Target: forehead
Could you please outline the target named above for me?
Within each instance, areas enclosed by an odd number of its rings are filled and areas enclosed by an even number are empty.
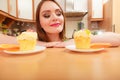
[[[60,9],[58,5],[55,3],[51,1],[46,1],[46,3],[45,1],[41,7],[41,12],[47,10],[49,10]]]

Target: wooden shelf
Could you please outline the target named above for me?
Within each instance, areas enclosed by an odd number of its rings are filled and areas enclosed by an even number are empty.
[[[91,23],[93,21],[103,21],[105,19],[101,18],[92,18],[90,19]]]
[[[89,12],[65,12],[65,16],[68,17],[83,17]]]

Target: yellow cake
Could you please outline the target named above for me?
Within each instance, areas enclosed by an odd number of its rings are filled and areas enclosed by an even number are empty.
[[[74,39],[75,45],[77,49],[85,49],[90,48],[90,45],[91,41],[90,36],[91,34],[89,30],[78,30],[80,31],[76,31],[74,34]]]
[[[32,50],[34,50],[36,45],[37,35],[37,33],[35,32],[23,32],[18,36],[17,37],[17,38],[20,48],[21,51]]]

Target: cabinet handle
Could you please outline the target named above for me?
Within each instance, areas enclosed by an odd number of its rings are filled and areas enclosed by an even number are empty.
[[[115,24],[113,24],[112,27],[112,31],[115,32]]]

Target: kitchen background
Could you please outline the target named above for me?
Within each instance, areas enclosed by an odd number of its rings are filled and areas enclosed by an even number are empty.
[[[72,38],[72,34],[73,34],[75,30],[78,30],[82,28],[87,28],[89,29],[95,34],[100,31],[112,31],[118,33],[120,33],[120,25],[119,21],[120,15],[119,16],[120,12],[117,8],[119,6],[120,1],[118,0],[56,0],[61,6],[63,9],[65,13],[66,17],[66,35],[68,38]],[[32,29],[35,30],[35,16],[36,8],[38,4],[41,0],[0,0],[0,33],[6,34],[11,36],[15,36],[19,35],[22,31],[24,31],[28,29]]]

